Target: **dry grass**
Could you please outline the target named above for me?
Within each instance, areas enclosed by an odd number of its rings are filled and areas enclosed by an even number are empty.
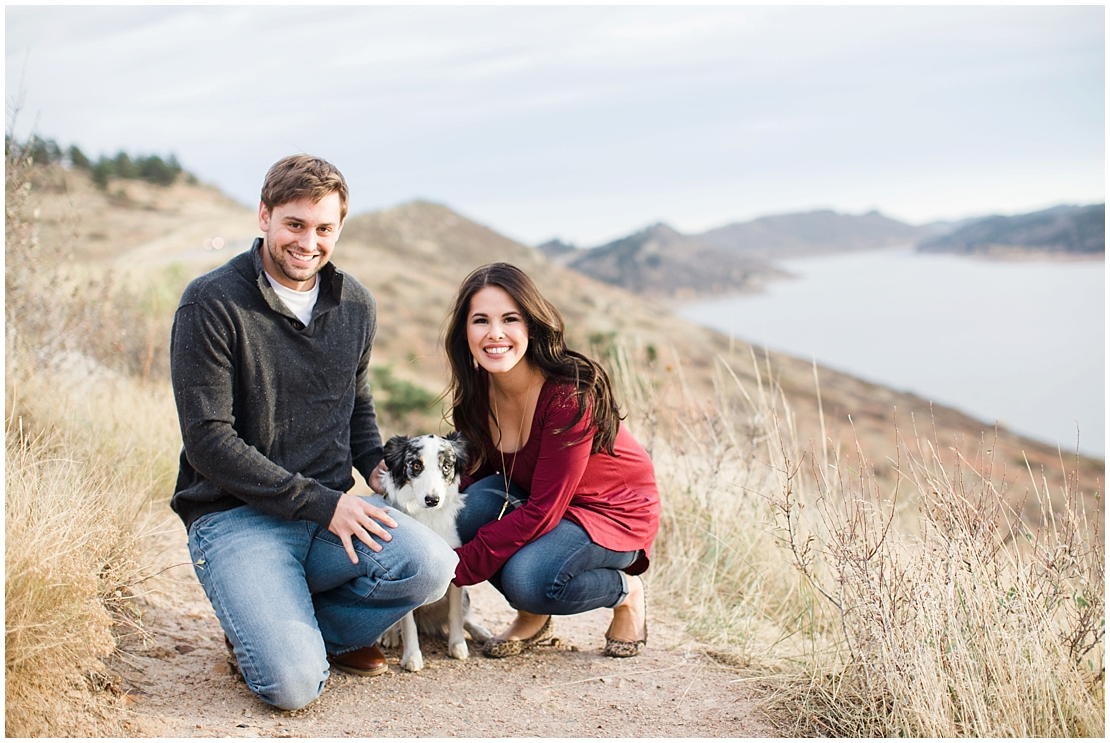
[[[16,150],[7,152],[6,216],[5,493],[5,656],[6,732],[7,736],[120,735],[120,692],[101,661],[115,648],[114,632],[140,630],[140,618],[129,599],[146,573],[138,547],[152,499],[169,491],[176,451],[176,429],[168,386],[153,380],[150,344],[119,344],[123,332],[157,321],[134,298],[103,280],[77,283],[62,243],[41,244],[28,200],[40,171]]]
[[[8,409],[16,411],[6,427],[6,519],[6,733],[11,736],[119,735],[119,691],[101,661],[115,649],[115,632],[142,630],[130,599],[148,570],[141,563],[138,540],[145,528],[151,497],[168,488],[164,470],[144,433],[133,428],[159,407],[132,384],[103,384],[83,395],[59,393],[60,385],[73,382],[60,375],[39,374],[14,384],[10,368],[8,383],[18,389],[8,399]],[[34,433],[24,423],[35,420]]]
[[[1068,508],[1042,528],[1032,529],[1005,508],[1005,494],[992,478],[989,455],[969,461],[958,453],[946,462],[934,440],[904,446],[899,470],[907,477],[912,506],[902,512],[870,486],[866,462],[858,455],[856,474],[841,478],[845,463],[832,462],[832,478],[813,472],[815,524],[801,519],[801,501],[787,496],[794,484],[788,483],[777,503],[796,565],[827,598],[840,622],[845,646],[839,660],[817,664],[807,684],[806,703],[791,705],[799,715],[797,732],[920,737],[989,737],[1099,736],[1103,733],[1104,550],[1091,525],[1086,523],[1075,491],[1062,494]]]
[[[743,390],[722,366],[715,400],[701,401],[689,396],[686,405],[670,408],[660,403],[650,377],[635,368],[638,353],[623,351],[617,356],[614,377],[624,392],[630,427],[652,455],[662,498],[661,528],[653,549],[652,592],[662,604],[680,608],[693,634],[724,652],[732,664],[779,668],[792,662],[802,667],[812,652],[812,643],[822,641],[824,617],[815,602],[815,592],[788,565],[787,554],[772,526],[776,512],[770,496],[779,487],[779,475],[768,459],[768,447],[779,443],[771,413],[777,408],[789,415],[789,407],[775,386],[764,383],[757,367],[757,386],[749,396],[726,394],[726,390]]]
[[[757,388],[748,391],[723,362],[715,401],[665,412],[651,399],[652,387],[624,356],[618,371],[637,433],[651,444],[665,506],[652,575],[652,591],[683,611],[692,633],[725,653],[716,655],[771,681],[772,703],[786,731],[796,735],[949,737],[1102,736],[1104,729],[1104,559],[1100,523],[1088,523],[1075,477],[1066,478],[1065,492],[1050,495],[1045,477],[1031,496],[1042,511],[1041,526],[1028,526],[1008,504],[1005,480],[994,473],[989,447],[970,453],[938,445],[937,436],[904,439],[894,460],[884,463],[899,473],[893,490],[881,492],[863,451],[800,451],[789,405],[753,357]]]

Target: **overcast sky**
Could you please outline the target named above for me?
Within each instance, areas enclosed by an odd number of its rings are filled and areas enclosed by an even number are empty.
[[[174,153],[187,169],[253,208],[267,167],[286,153],[311,152],[333,161],[349,180],[355,214],[422,197],[439,203],[531,245],[556,236],[583,246],[600,244],[661,220],[688,234],[761,215],[825,208],[856,214],[872,209],[912,223],[1104,201],[1104,103],[1105,19],[1103,7],[588,7],[6,7],[6,98],[9,118],[21,84],[25,95],[16,134],[31,131],[96,155]]]

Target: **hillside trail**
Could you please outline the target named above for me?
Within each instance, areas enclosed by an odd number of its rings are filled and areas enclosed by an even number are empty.
[[[426,668],[414,674],[399,667],[399,650],[386,651],[390,673],[366,679],[333,670],[321,697],[304,709],[285,713],[258,700],[229,665],[221,628],[190,566],[184,529],[172,514],[159,529],[157,564],[173,566],[141,585],[144,637],[135,632],[120,637],[120,653],[110,662],[127,692],[126,730],[134,737],[470,737],[779,737],[761,708],[753,679],[743,677],[740,670],[717,662],[682,633],[679,623],[651,604],[649,644],[640,656],[623,660],[602,656],[603,636],[612,612],[601,610],[555,620],[557,643],[505,659],[487,659],[473,642],[469,660],[448,658],[444,641],[422,640]],[[480,623],[496,633],[511,620],[513,611],[497,591],[485,583],[471,588],[472,611]]]

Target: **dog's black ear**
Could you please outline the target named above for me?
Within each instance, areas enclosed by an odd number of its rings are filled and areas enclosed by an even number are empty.
[[[456,471],[460,473],[465,470],[467,455],[468,455],[469,443],[463,434],[458,431],[453,431],[444,438],[452,445],[456,455]]]
[[[395,435],[387,441],[384,447],[384,458],[387,466],[391,471],[404,466],[404,455],[408,442],[408,438],[400,435]]]
[[[384,446],[384,457],[389,473],[389,478],[394,488],[400,488],[407,482],[405,457],[409,442],[409,438],[395,434]]]

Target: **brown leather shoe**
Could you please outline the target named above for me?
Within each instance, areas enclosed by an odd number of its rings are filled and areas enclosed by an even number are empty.
[[[388,671],[387,661],[379,648],[375,645],[357,649],[338,656],[328,656],[329,663],[336,668],[351,674],[369,677],[377,676]]]

